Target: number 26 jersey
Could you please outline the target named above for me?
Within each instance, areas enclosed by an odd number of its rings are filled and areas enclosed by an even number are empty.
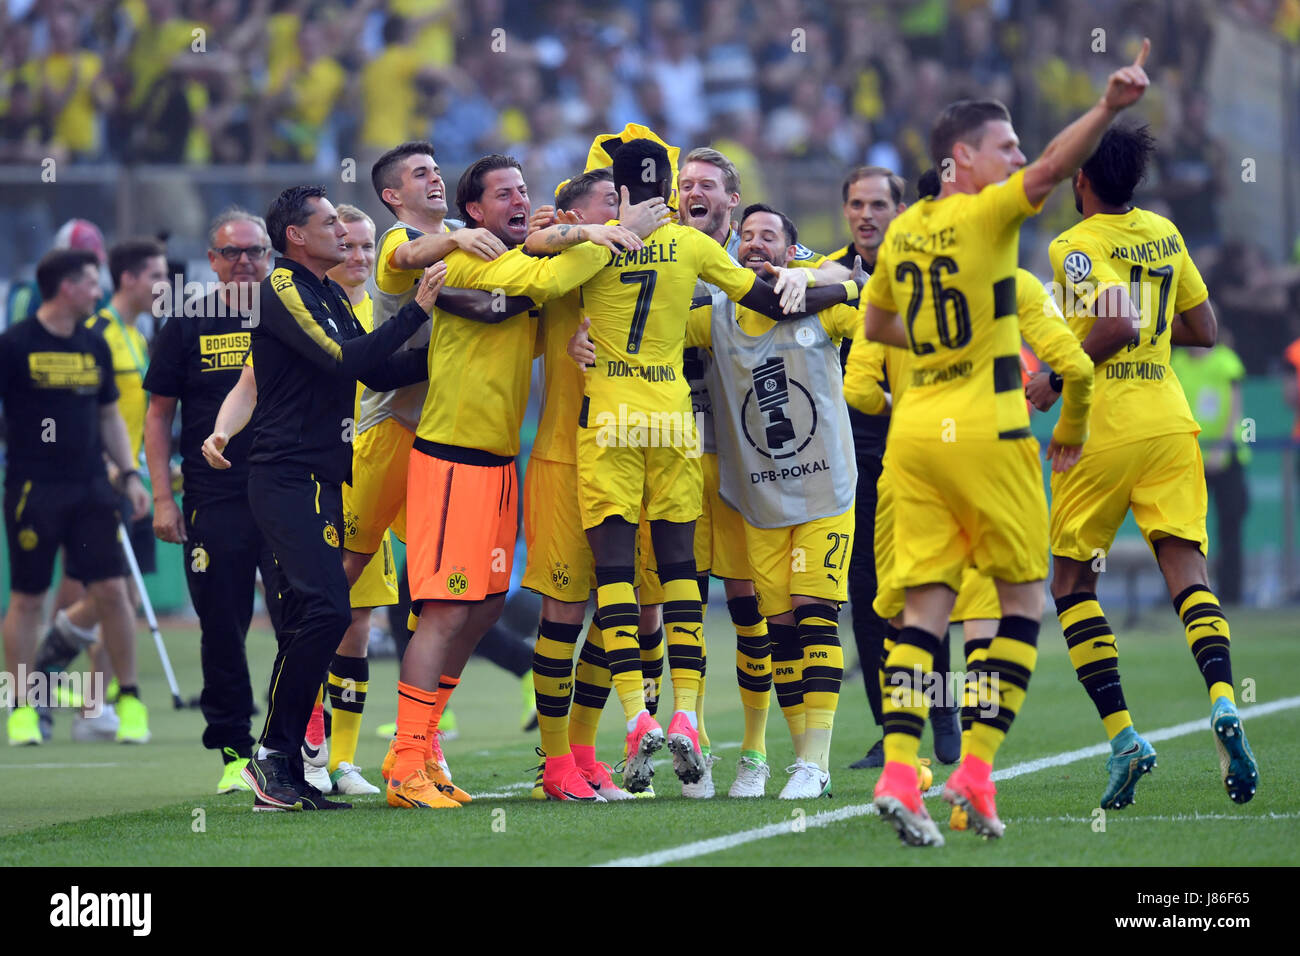
[[[941,199],[925,199],[909,207],[889,225],[865,293],[870,304],[901,316],[913,353],[905,394],[894,409],[890,434],[950,441],[1017,439],[1030,436],[1021,376],[1016,274],[1020,224],[1038,210],[1025,195],[1022,169],[1001,184],[988,186],[976,194],[957,193]]]

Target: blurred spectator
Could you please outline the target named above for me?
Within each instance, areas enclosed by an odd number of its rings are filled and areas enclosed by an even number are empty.
[[[1241,356],[1247,367],[1261,371],[1269,367],[1277,355],[1281,353],[1288,339],[1286,321],[1294,312],[1294,296],[1300,285],[1300,267],[1270,267],[1261,249],[1255,243],[1233,239],[1223,246],[1213,266],[1207,271],[1206,282],[1220,309],[1221,325],[1234,330],[1249,330],[1250,334],[1240,341]]]
[[[40,99],[41,109],[53,124],[52,140],[69,151],[75,158],[98,159],[102,144],[101,128],[103,123],[100,111],[112,106],[114,98],[112,87],[105,76],[101,56],[81,48],[79,23],[75,10],[65,7],[56,9],[49,17],[50,52],[37,61],[32,76]]]
[[[326,124],[347,82],[346,72],[327,47],[327,34],[324,26],[317,22],[306,22],[298,35],[299,65],[290,78],[286,77],[284,89],[270,91],[278,94],[276,102],[279,114],[275,122],[272,154],[274,158],[310,163],[314,161]]]
[[[416,114],[417,81],[426,68],[425,58],[411,43],[407,22],[400,17],[390,15],[384,23],[383,31],[384,49],[364,66],[361,75],[361,104],[362,122],[359,146],[364,150],[382,152],[397,144],[416,139],[423,134],[422,123]]]
[[[1176,222],[1190,249],[1219,241],[1218,197],[1223,187],[1223,149],[1207,132],[1208,100],[1203,92],[1192,90],[1184,98],[1181,121],[1176,124],[1173,135],[1157,149],[1156,158],[1162,184],[1159,193],[1169,204],[1172,213],[1171,218]]]
[[[1171,366],[1182,386],[1193,414],[1202,429],[1198,437],[1203,457],[1206,481],[1216,515],[1216,534],[1209,552],[1215,569],[1214,585],[1224,604],[1238,604],[1241,600],[1242,570],[1242,538],[1249,501],[1245,471],[1251,460],[1251,449],[1242,440],[1242,405],[1241,382],[1245,375],[1245,367],[1230,346],[1231,336],[1227,329],[1221,329],[1219,342],[1211,349],[1181,348],[1173,350]]]
[[[671,143],[693,143],[697,136],[706,130],[708,123],[707,105],[705,100],[703,70],[696,52],[696,39],[681,27],[667,34],[662,58],[654,60],[649,69],[649,74],[659,89],[667,125],[661,134]]]

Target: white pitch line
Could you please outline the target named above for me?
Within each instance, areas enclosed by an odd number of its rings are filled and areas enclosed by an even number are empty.
[[[509,797],[517,795],[520,791],[527,790],[531,790],[534,784],[531,782],[522,782],[505,785],[501,791],[478,794],[472,794],[475,800],[486,799],[497,799]]]
[[[1228,821],[1250,822],[1269,821],[1282,821],[1300,818],[1300,812],[1278,813],[1273,811],[1263,814],[1251,815],[1216,813],[1200,813],[1164,815],[1131,816],[1127,815],[1107,816],[1108,827],[1117,821],[1125,823],[1140,822],[1181,822]],[[1016,824],[1061,822],[1076,823],[1094,823],[1094,817],[1058,816],[1051,817],[1015,817]]]
[[[656,866],[700,857],[756,841],[797,832],[792,819],[760,827],[690,843],[680,846],[637,856],[619,858],[597,866]],[[1005,780],[1109,753],[1109,746],[1101,744],[1017,764],[993,773],[994,780]],[[823,827],[839,821],[878,812],[873,804],[867,803],[821,812],[799,821],[802,828]],[[1207,730],[1207,721],[1202,719],[1159,729],[1144,736],[1153,743]],[[1300,707],[1300,695],[1241,709],[1242,719],[1251,719]],[[1224,816],[1225,819],[1283,819],[1281,815],[1269,814],[1251,817]],[[942,789],[936,785],[925,796],[937,796]],[[1079,818],[1081,822],[1091,822],[1090,818]],[[1201,814],[1200,819],[1214,818]],[[1076,820],[1066,817],[1061,822]]]

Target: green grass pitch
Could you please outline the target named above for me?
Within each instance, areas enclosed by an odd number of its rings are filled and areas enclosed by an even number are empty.
[[[178,865],[182,866],[371,864],[588,865],[675,851],[649,860],[674,865],[1096,865],[1103,866],[1294,865],[1300,862],[1297,767],[1300,763],[1300,706],[1287,706],[1252,719],[1247,708],[1300,695],[1300,647],[1293,614],[1257,611],[1232,613],[1234,670],[1247,733],[1262,769],[1259,794],[1245,807],[1229,802],[1219,777],[1204,688],[1172,613],[1148,612],[1138,629],[1118,629],[1127,699],[1142,733],[1197,720],[1199,729],[1158,743],[1159,766],[1139,787],[1136,806],[1107,814],[1102,831],[1092,813],[1104,784],[1103,758],[1095,756],[1002,780],[998,800],[1007,835],[995,843],[946,829],[948,805],[933,797],[927,804],[949,841],[945,849],[905,849],[888,826],[866,810],[877,772],[845,769],[876,739],[859,677],[846,682],[837,717],[832,764],[832,799],[794,803],[776,800],[792,755],[786,727],[774,703],[768,726],[769,799],[740,801],[724,796],[736,769],[742,721],[734,677],[734,635],[717,607],[708,616],[709,675],[706,724],[721,760],[714,772],[719,796],[711,801],[683,800],[668,758],[658,762],[658,799],[599,806],[533,802],[529,797],[537,734],[519,731],[519,682],[486,662],[472,661],[453,703],[462,735],[444,748],[457,782],[479,798],[462,810],[421,813],[388,809],[381,796],[355,799],[350,813],[253,814],[248,793],[217,796],[219,759],[199,745],[203,722],[197,710],[172,711],[159,663],[145,633],[141,639],[142,690],[151,710],[152,742],[142,747],[70,743],[70,716],[63,714],[50,744],[0,751],[0,865]],[[1048,615],[1027,703],[998,759],[1005,768],[1102,743],[1101,725],[1070,668],[1057,623]],[[373,783],[386,745],[372,731],[395,716],[395,663],[374,661],[358,762]],[[199,692],[197,628],[172,624],[164,632],[185,695]],[[249,636],[249,651],[259,698],[273,653],[273,639],[264,627]],[[616,700],[607,710],[597,753],[609,761],[621,744],[622,726]],[[937,783],[949,769],[936,767]]]

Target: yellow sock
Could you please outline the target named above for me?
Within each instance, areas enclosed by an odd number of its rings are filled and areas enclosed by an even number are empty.
[[[366,658],[345,657],[335,654],[327,676],[327,683],[332,711],[332,737],[328,769],[331,773],[337,770],[340,763],[356,764],[356,753],[368,685],[368,662]]]
[[[641,662],[643,686],[648,712],[654,717],[657,713],[662,688],[665,657],[665,641],[663,629],[661,625],[653,633],[639,633],[639,657]]]
[[[690,573],[686,575],[682,565],[660,565],[659,571],[664,594],[663,616],[668,663],[673,686],[674,711],[697,712],[703,652],[702,625],[698,585],[694,573],[693,562],[686,562]]]
[[[1037,654],[1036,643],[1040,622],[1019,616],[1004,616],[999,623],[998,634],[990,644],[985,661],[980,666],[979,677],[981,693],[987,692],[998,704],[993,713],[978,713],[972,723],[967,750],[969,754],[992,765],[997,751],[1016,716],[1023,707],[1028,684],[1036,665]]]
[[[1184,625],[1186,640],[1208,689],[1211,703],[1223,695],[1235,704],[1230,654],[1230,629],[1217,597],[1204,585],[1195,585],[1184,590],[1174,601],[1174,607]]]
[[[572,672],[574,648],[581,629],[581,624],[565,624],[543,618],[540,623],[538,636],[534,650],[532,672],[542,749],[548,758],[562,756],[569,753],[569,711],[573,693],[574,681]]]
[[[1110,740],[1133,723],[1124,698],[1118,666],[1117,642],[1094,592],[1080,592],[1055,600],[1057,613],[1068,648],[1071,664],[1097,710]]]
[[[882,652],[881,665],[877,670],[878,681],[881,689],[882,701],[888,691],[886,687],[885,678],[885,674],[883,664],[898,642],[891,636],[886,636],[882,643]]]
[[[593,616],[575,670],[575,683],[573,700],[570,711],[569,742],[571,746],[585,746],[594,747],[601,713],[613,683],[606,663],[602,633],[597,624],[597,619]]]
[[[759,614],[756,597],[749,596],[732,599],[726,602],[737,634],[736,670],[744,718],[744,732],[741,748],[744,752],[766,755],[765,730],[770,704],[772,681],[772,655],[766,620]]]
[[[838,611],[830,605],[810,604],[795,609],[798,632],[803,654],[802,676],[806,719],[804,759],[823,769],[828,769],[833,722],[843,675],[843,653],[838,634]]]
[[[882,699],[884,762],[902,762],[917,768],[920,740],[928,712],[928,705],[924,696],[924,678],[931,670],[941,637],[915,627],[903,627],[884,664],[885,690]]]
[[[598,586],[597,593],[598,610],[606,658],[614,689],[618,696],[627,721],[632,721],[646,707],[639,656],[638,631],[639,612],[634,589],[631,582],[632,572],[628,569],[619,569],[619,579]]]
[[[787,722],[791,735],[796,757],[802,757],[806,727],[806,720],[802,678],[803,655],[795,625],[777,623],[769,620],[768,627],[771,640],[771,655],[773,679],[778,703]]]
[[[985,702],[979,700],[978,676],[979,666],[987,657],[987,652],[993,638],[978,638],[965,642],[966,660],[966,676],[963,689],[961,719],[962,732],[960,758],[964,758],[967,752],[970,730],[976,715]]]

